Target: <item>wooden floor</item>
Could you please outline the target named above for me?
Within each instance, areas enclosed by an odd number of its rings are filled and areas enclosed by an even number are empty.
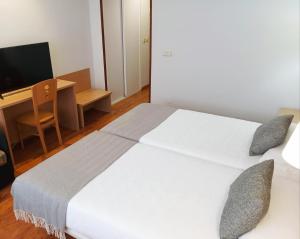
[[[46,140],[49,148],[49,152],[47,155],[43,155],[43,151],[38,138],[35,137],[25,140],[25,150],[21,150],[19,145],[14,148],[16,163],[16,174],[20,175],[52,155],[62,150],[95,130],[99,129],[141,103],[149,101],[149,89],[145,87],[142,91],[113,105],[111,113],[102,113],[92,110],[86,113],[86,127],[78,132],[73,132],[62,130],[62,134],[64,141],[64,146],[59,146],[55,137],[56,136],[54,130],[49,130],[46,134]],[[33,225],[15,220],[12,208],[12,198],[10,194],[10,185],[4,189],[0,191],[0,239],[49,239],[55,237],[48,236],[43,229],[36,229]]]

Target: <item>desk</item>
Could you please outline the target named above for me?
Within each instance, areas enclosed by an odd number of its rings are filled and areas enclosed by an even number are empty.
[[[288,114],[294,115],[293,122],[295,123],[299,123],[300,121],[300,109],[283,108],[281,108],[278,113],[280,115],[290,115]]]
[[[84,112],[86,110],[90,108],[94,108],[100,111],[109,112],[111,111],[111,92],[100,89],[90,89],[83,91],[76,94],[76,99],[78,107],[80,123],[80,125],[83,129],[85,127]]]
[[[12,156],[14,163],[14,157],[12,148],[13,144],[17,143],[19,140],[16,129],[16,124],[15,119],[19,116],[26,112],[33,111],[32,100],[32,94],[30,89],[25,91],[21,92],[5,97],[4,100],[0,100],[0,128],[2,128],[6,135],[9,146],[9,149]],[[57,91],[58,106],[58,110],[59,122],[62,127],[78,131],[79,129],[78,113],[77,109],[75,91],[75,82],[73,82],[62,80],[58,80]]]

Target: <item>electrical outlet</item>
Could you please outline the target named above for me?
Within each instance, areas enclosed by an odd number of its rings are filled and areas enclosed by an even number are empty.
[[[172,57],[173,55],[173,54],[172,50],[166,50],[163,52],[163,56],[166,57]]]

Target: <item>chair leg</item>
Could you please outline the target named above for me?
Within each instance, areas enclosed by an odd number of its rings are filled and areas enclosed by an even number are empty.
[[[21,148],[24,149],[24,143],[22,133],[22,129],[20,124],[18,122],[17,125],[17,131],[20,143],[21,143]]]
[[[37,128],[39,135],[42,146],[45,154],[46,154],[48,153],[45,141],[44,133],[42,128],[40,127],[42,126],[37,126]]]
[[[59,142],[60,145],[63,145],[63,143],[60,130],[59,125],[57,121],[55,121],[55,126],[57,135]]]

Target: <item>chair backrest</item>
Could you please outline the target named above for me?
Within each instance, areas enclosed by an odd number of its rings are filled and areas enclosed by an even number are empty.
[[[37,85],[32,86],[32,95],[34,112],[37,119],[38,118],[39,108],[39,106],[43,105],[47,103],[52,102],[53,104],[53,112],[55,117],[57,117],[57,80],[55,79],[49,79],[51,80],[46,80],[36,84]]]

